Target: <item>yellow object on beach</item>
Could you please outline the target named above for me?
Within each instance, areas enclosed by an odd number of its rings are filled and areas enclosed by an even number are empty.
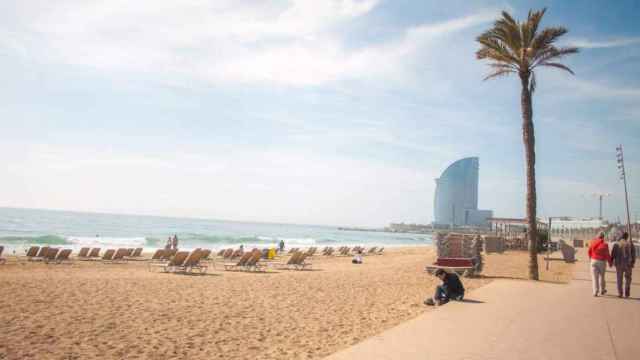
[[[274,259],[276,255],[276,250],[275,248],[271,248],[268,250],[267,257],[269,259]]]

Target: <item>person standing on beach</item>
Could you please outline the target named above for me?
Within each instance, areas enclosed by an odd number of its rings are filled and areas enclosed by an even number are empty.
[[[284,250],[285,246],[284,240],[281,239],[279,243],[279,251],[281,254]]]
[[[178,239],[177,234],[174,234],[172,241],[172,248],[175,250],[179,249],[178,248]]]
[[[165,250],[171,250],[173,241],[172,242],[172,238],[170,235],[167,239],[165,246]]]
[[[589,258],[591,259],[591,269],[593,292],[593,296],[604,295],[607,293],[606,289],[605,274],[607,262],[611,262],[611,258],[608,246],[604,240],[605,236],[604,232],[600,232],[597,238],[591,241],[588,251]]]
[[[611,255],[609,266],[615,265],[616,271],[616,275],[618,293],[618,297],[624,297],[628,298],[630,295],[630,287],[632,279],[632,270],[635,264],[635,250],[632,243],[628,239],[629,236],[627,232],[624,232],[619,241],[612,246]],[[624,281],[624,289],[623,286],[623,279]]]

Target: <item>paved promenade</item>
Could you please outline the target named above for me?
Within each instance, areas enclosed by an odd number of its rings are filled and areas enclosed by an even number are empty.
[[[452,302],[326,358],[326,360],[366,359],[371,360],[396,359],[400,360],[461,359],[559,359],[605,359],[634,360],[640,359],[640,273],[637,266],[633,276],[632,297],[628,299],[618,299],[615,283],[615,272],[607,272],[609,294],[603,297],[592,297],[588,261],[581,256],[570,284],[557,284],[512,280],[499,280],[468,294],[466,302]]]

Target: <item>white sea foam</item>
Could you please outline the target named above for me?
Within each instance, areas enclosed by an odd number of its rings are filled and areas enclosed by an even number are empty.
[[[91,237],[71,236],[67,236],[66,239],[68,242],[76,246],[91,247],[141,247],[145,245],[145,237],[105,237],[99,236]]]

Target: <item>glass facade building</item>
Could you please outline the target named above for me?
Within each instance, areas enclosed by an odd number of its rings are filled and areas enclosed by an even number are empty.
[[[487,210],[478,210],[479,159],[478,157],[470,157],[456,161],[449,166],[436,181],[436,190],[434,200],[434,224],[439,225],[468,226],[481,226],[487,224],[487,219],[492,216],[492,212]]]

